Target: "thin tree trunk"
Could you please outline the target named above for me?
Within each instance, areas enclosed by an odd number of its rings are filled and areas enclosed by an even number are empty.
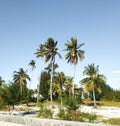
[[[76,68],[76,64],[74,64],[74,73],[73,78],[72,91],[72,95],[74,98],[74,90],[75,82],[75,78]]]
[[[63,104],[62,101],[62,97],[63,93],[62,88],[61,86],[61,108]]]
[[[28,91],[28,97],[27,102],[27,106],[29,106],[29,103],[30,91],[31,86],[33,77],[33,72],[34,72],[32,68],[31,73],[31,78]]]
[[[40,69],[40,74],[38,80],[40,82],[38,83],[37,90],[38,91],[38,96],[37,96],[37,105],[38,105],[40,99],[40,83],[41,83],[41,73],[42,73],[42,67],[41,67],[41,69]],[[42,66],[42,65],[41,65]]]
[[[29,86],[29,90],[31,87],[33,76],[33,72],[34,72],[32,68],[31,73],[31,78]]]
[[[53,101],[52,96],[52,86],[53,74],[53,68],[54,62],[52,60],[51,65],[52,65],[51,72],[51,76],[50,89],[50,96],[51,104],[51,108],[53,106],[53,102],[51,101]]]
[[[95,91],[95,89],[93,87],[93,94],[94,104],[94,108],[98,107],[96,105]]]

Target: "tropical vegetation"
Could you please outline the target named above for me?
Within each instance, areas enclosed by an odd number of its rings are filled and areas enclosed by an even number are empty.
[[[66,54],[64,56],[59,53],[59,48],[57,47],[58,41],[56,41],[52,38],[48,38],[47,41],[40,45],[35,54],[36,57],[42,59],[39,61],[45,61],[44,68],[41,64],[42,71],[41,69],[39,75],[34,75],[39,77],[36,89],[34,90],[30,87],[35,83],[32,83],[33,77],[33,72],[37,69],[35,60],[30,60],[29,65],[31,69],[24,70],[21,66],[18,70],[13,72],[13,80],[7,83],[0,75],[0,108],[8,108],[10,113],[10,108],[14,109],[14,106],[20,104],[25,104],[29,106],[28,102],[29,103],[33,102],[35,103],[37,102],[40,107],[39,113],[39,117],[53,118],[53,113],[52,109],[45,108],[43,104],[51,102],[52,108],[54,108],[54,102],[60,107],[57,117],[58,119],[78,121],[84,121],[93,122],[96,120],[97,116],[93,114],[84,113],[80,112],[79,108],[81,104],[84,105],[92,105],[96,108],[99,105],[108,105],[113,103],[113,102],[120,106],[120,90],[116,90],[112,88],[107,84],[105,75],[99,73],[99,69],[100,69],[99,65],[95,65],[95,63],[88,63],[88,66],[85,66],[83,70],[81,68],[81,72],[84,78],[80,79],[79,84],[75,84],[76,68],[79,60],[82,62],[85,56],[85,51],[80,49],[85,43],[79,44],[77,39],[72,37],[69,41],[65,42],[65,48]],[[57,68],[59,68],[59,62],[56,62],[56,55],[61,59],[63,57],[70,63],[74,65],[74,71],[73,76],[68,76],[62,71],[57,71]]]

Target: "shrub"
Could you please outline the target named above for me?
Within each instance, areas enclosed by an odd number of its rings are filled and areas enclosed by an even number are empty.
[[[44,107],[43,106],[41,103],[40,108],[40,109],[38,113],[38,117],[45,118],[52,118],[53,116],[53,112],[51,111],[52,110]]]

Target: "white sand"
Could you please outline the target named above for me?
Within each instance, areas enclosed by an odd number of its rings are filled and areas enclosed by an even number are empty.
[[[104,119],[115,118],[120,118],[120,107],[104,107],[106,106],[102,107],[98,107],[96,108],[89,106],[81,106],[80,110],[83,112],[90,113],[95,113],[96,114],[104,117]]]
[[[28,125],[17,124],[9,122],[4,122],[0,121],[0,126],[26,126]]]

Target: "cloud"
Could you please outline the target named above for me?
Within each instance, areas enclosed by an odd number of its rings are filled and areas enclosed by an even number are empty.
[[[113,74],[120,74],[120,70],[115,70],[117,71],[112,71]]]

